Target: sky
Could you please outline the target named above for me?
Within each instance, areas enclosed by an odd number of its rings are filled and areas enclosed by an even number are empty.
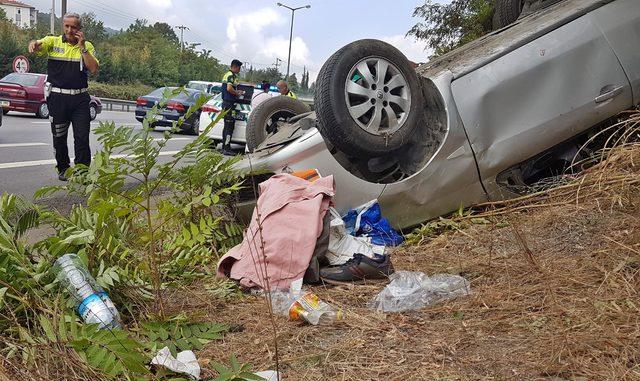
[[[184,32],[184,40],[188,43],[202,43],[198,48],[212,49],[212,55],[227,65],[234,57],[257,68],[272,66],[278,57],[284,61],[279,71],[285,73],[288,53],[291,11],[276,5],[277,0],[239,0],[231,1],[209,0],[68,0],[68,10],[79,13],[92,12],[109,27],[116,29],[125,28],[137,18],[146,19],[151,23],[158,21],[167,23],[173,26],[184,25],[191,29]],[[424,4],[424,0],[279,0],[293,8],[300,6],[311,5],[311,9],[302,9],[295,12],[293,39],[291,58],[291,70],[300,78],[304,66],[309,70],[312,82],[325,60],[341,47],[357,39],[374,38],[389,42],[400,50],[413,62],[426,62],[429,55],[424,43],[404,35],[419,20],[411,17],[414,7]],[[49,12],[52,0],[21,0],[43,11]],[[60,13],[60,0],[56,0],[56,15]]]

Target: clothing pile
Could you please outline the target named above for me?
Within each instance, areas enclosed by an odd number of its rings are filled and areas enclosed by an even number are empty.
[[[399,245],[404,240],[382,216],[376,199],[347,213],[343,219],[337,210],[330,206],[335,190],[332,176],[321,177],[313,170],[290,174],[278,174],[259,184],[259,197],[249,226],[241,243],[221,258],[218,264],[218,275],[239,281],[242,286],[248,288],[266,288],[288,290],[293,282],[301,278],[306,283],[339,283],[380,279],[386,279],[394,271],[390,259],[389,247]]]

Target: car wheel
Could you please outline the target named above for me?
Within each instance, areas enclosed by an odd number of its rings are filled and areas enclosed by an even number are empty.
[[[316,91],[314,100],[319,130],[323,137],[347,155],[370,157],[382,156],[400,148],[408,142],[421,119],[423,99],[419,80],[415,71],[405,56],[396,48],[382,41],[366,39],[351,43],[342,48],[327,60],[321,69],[316,84]]]
[[[90,105],[89,109],[90,119],[92,121],[96,119],[97,115],[97,109],[95,105]]]
[[[39,107],[37,113],[36,112],[37,117],[45,119],[49,117],[49,111],[48,106],[46,103],[42,103]]]
[[[191,128],[187,131],[189,135],[198,136],[200,132],[199,130],[200,122],[200,115],[198,115],[194,114],[194,120],[191,125]]]
[[[247,148],[249,152],[253,152],[270,134],[275,133],[278,121],[290,118],[297,115],[309,112],[311,111],[310,107],[306,104],[298,100],[285,96],[277,96],[266,100],[261,103],[254,109],[250,113],[246,128],[246,138]]]

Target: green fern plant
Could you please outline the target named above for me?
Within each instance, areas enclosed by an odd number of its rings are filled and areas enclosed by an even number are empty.
[[[149,347],[153,353],[167,346],[174,356],[178,351],[189,350],[198,350],[202,349],[204,345],[214,340],[218,340],[223,338],[223,333],[229,329],[226,325],[211,322],[195,323],[176,322],[145,322],[141,323],[142,329],[140,333],[148,339],[150,344]]]
[[[62,314],[53,324],[50,317],[40,314],[38,320],[42,335],[36,336],[25,329],[20,329],[20,338],[26,343],[31,345],[24,346],[22,357],[28,361],[36,361],[41,350],[46,350],[46,345],[56,345],[73,349],[81,360],[89,366],[105,375],[108,379],[139,377],[149,373],[147,365],[149,358],[143,352],[144,346],[129,335],[126,331],[120,330],[98,329],[98,324],[79,324],[74,317]]]
[[[55,255],[74,251],[84,259],[100,284],[108,289],[127,289],[136,288],[153,292],[155,306],[162,314],[163,306],[160,292],[171,282],[210,273],[218,255],[241,240],[242,228],[233,219],[226,206],[241,187],[242,174],[233,169],[237,159],[229,160],[211,149],[207,133],[224,115],[219,115],[200,136],[191,142],[167,161],[161,160],[162,149],[168,144],[179,125],[205,103],[207,98],[201,97],[175,126],[172,132],[166,131],[158,142],[151,133],[151,123],[158,109],[181,90],[165,93],[165,98],[149,112],[141,130],[102,122],[95,131],[102,146],[89,167],[78,166],[65,186],[43,188],[36,196],[40,197],[61,190],[87,197],[87,206],[75,206],[68,218],[50,213],[49,220],[59,233],[47,241],[46,248]]]
[[[265,379],[251,372],[251,364],[240,364],[234,354],[229,358],[230,366],[228,367],[223,364],[219,363],[213,363],[214,368],[220,374],[214,381],[262,381]]]

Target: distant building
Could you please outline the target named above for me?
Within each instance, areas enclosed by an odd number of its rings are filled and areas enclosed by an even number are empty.
[[[29,28],[36,25],[37,21],[37,11],[35,7],[15,0],[0,0],[0,8],[4,10],[8,19],[12,21],[18,26],[22,28]]]

